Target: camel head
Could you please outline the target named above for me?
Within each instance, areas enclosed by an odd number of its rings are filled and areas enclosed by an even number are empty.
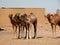
[[[43,16],[46,18],[54,17],[53,16],[53,14],[48,14]]]
[[[9,14],[11,15],[7,16],[11,19],[13,16],[13,14]]]
[[[48,14],[43,16],[48,19],[48,21],[52,20],[54,17],[54,15],[52,14]]]
[[[24,17],[27,17],[27,14],[25,12]]]
[[[50,16],[50,14],[48,14],[43,16],[46,18],[49,18]]]
[[[26,13],[20,16],[22,17],[20,18],[24,19],[28,16],[27,15]]]

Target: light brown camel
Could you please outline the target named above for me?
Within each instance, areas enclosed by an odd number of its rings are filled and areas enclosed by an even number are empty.
[[[45,16],[48,20],[50,24],[51,24],[53,37],[57,36],[56,35],[56,27],[57,25],[60,26],[60,16],[57,14],[52,15],[54,14],[47,14],[49,15],[45,15]]]
[[[18,38],[22,38],[23,33],[24,29],[25,25],[24,27],[24,22],[22,20],[20,16],[20,13],[16,13],[14,17],[14,18],[17,23],[19,29],[18,30]]]
[[[26,34],[25,38],[30,38],[29,35],[29,29],[31,22],[33,24],[34,28],[34,38],[36,38],[36,32],[37,28],[36,30],[37,26],[37,19],[35,15],[32,14],[34,13],[30,13],[30,15],[28,17],[27,14],[25,14],[21,16],[18,15],[20,14],[16,14],[13,18],[12,16],[14,16],[12,14],[10,15],[9,16],[11,23],[13,27],[15,26],[17,27],[17,24],[19,28],[18,37],[19,39],[20,37],[20,33],[21,29],[20,28],[22,27],[24,31],[24,26],[26,29]],[[17,29],[16,28],[16,30],[17,30]],[[14,28],[13,28],[13,29],[14,29]]]
[[[26,34],[25,38],[29,38],[28,39],[30,38],[29,33],[30,29],[28,28],[30,28],[30,24],[32,24],[34,27],[34,38],[36,38],[36,34],[37,28],[37,17],[32,13],[29,14],[31,15],[23,14],[25,15],[21,15],[22,22],[23,22],[26,28]]]

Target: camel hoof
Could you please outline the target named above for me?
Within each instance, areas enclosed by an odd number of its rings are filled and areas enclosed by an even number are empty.
[[[31,37],[34,39],[36,39],[36,37]]]
[[[25,39],[30,39],[30,37],[25,37]]]
[[[18,39],[21,39],[19,36]]]
[[[19,36],[18,39],[20,39]]]
[[[23,38],[26,39],[26,36]]]
[[[28,37],[26,37],[26,39],[31,39]]]

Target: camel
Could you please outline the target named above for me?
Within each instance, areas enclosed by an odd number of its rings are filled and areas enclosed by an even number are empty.
[[[19,29],[18,30],[18,39],[22,38],[22,36],[24,32],[24,30],[25,24],[20,16],[20,13],[16,13],[14,17],[15,21],[16,21],[16,25],[17,24]],[[16,31],[17,31],[17,30],[16,29]]]
[[[17,24],[14,18],[13,19],[13,14],[10,14],[9,17],[11,23],[14,31],[15,33],[17,29]],[[14,29],[15,27],[15,31]]]
[[[29,30],[30,26],[31,23],[34,27],[34,37],[32,38],[36,38],[36,34],[37,26],[37,17],[32,13],[29,14],[31,15],[23,14],[25,15],[21,15],[22,22],[24,23],[26,30],[26,34],[25,38],[29,39],[30,38],[29,33],[30,28]]]
[[[57,25],[60,26],[60,16],[57,14],[52,15],[54,14],[49,14],[45,16],[48,20],[51,25],[52,29],[52,33],[53,35],[51,36],[55,37],[56,33],[56,27]]]
[[[18,40],[20,37],[20,30],[21,24],[20,26],[21,23],[22,22],[17,19],[17,17],[18,19],[20,14],[18,13],[17,12],[13,18],[13,14],[11,14],[9,15],[10,21],[12,25],[14,31],[14,26],[15,28],[15,33],[17,30],[17,26],[19,28],[18,35]]]
[[[37,26],[37,19],[35,15],[32,14],[34,13],[30,13],[29,17],[28,15],[27,17],[27,14],[26,14],[19,16],[19,14],[16,14],[13,18],[13,15],[11,13],[9,16],[11,23],[13,27],[13,30],[15,25],[16,29],[15,32],[17,29],[17,24],[19,28],[18,37],[19,39],[20,37],[20,32],[22,27],[24,31],[24,28],[26,28],[26,34],[25,38],[30,38],[29,35],[29,30],[30,24],[33,24],[34,28],[34,38],[36,38],[36,34]]]
[[[18,38],[22,38],[23,32],[25,27],[27,29],[26,25],[27,26],[26,24],[25,21],[24,21],[25,19],[23,19],[24,17],[22,15],[21,16],[17,14],[14,16],[15,20],[17,23],[19,28],[19,31],[18,31]],[[23,17],[23,18],[22,17]],[[22,31],[22,32],[21,32]],[[21,37],[20,36],[21,36]]]

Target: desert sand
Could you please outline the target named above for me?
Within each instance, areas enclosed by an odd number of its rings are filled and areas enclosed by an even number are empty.
[[[59,27],[57,27],[56,36],[56,38],[52,38],[52,32],[51,27],[46,28],[48,27],[47,26],[43,27],[45,26],[39,26],[37,30],[37,38],[35,39],[27,39],[21,38],[23,39],[17,39],[17,33],[14,33],[11,27],[4,27],[5,30],[1,31],[0,32],[0,45],[60,45],[60,31]],[[31,26],[30,34],[33,38],[33,28]]]

